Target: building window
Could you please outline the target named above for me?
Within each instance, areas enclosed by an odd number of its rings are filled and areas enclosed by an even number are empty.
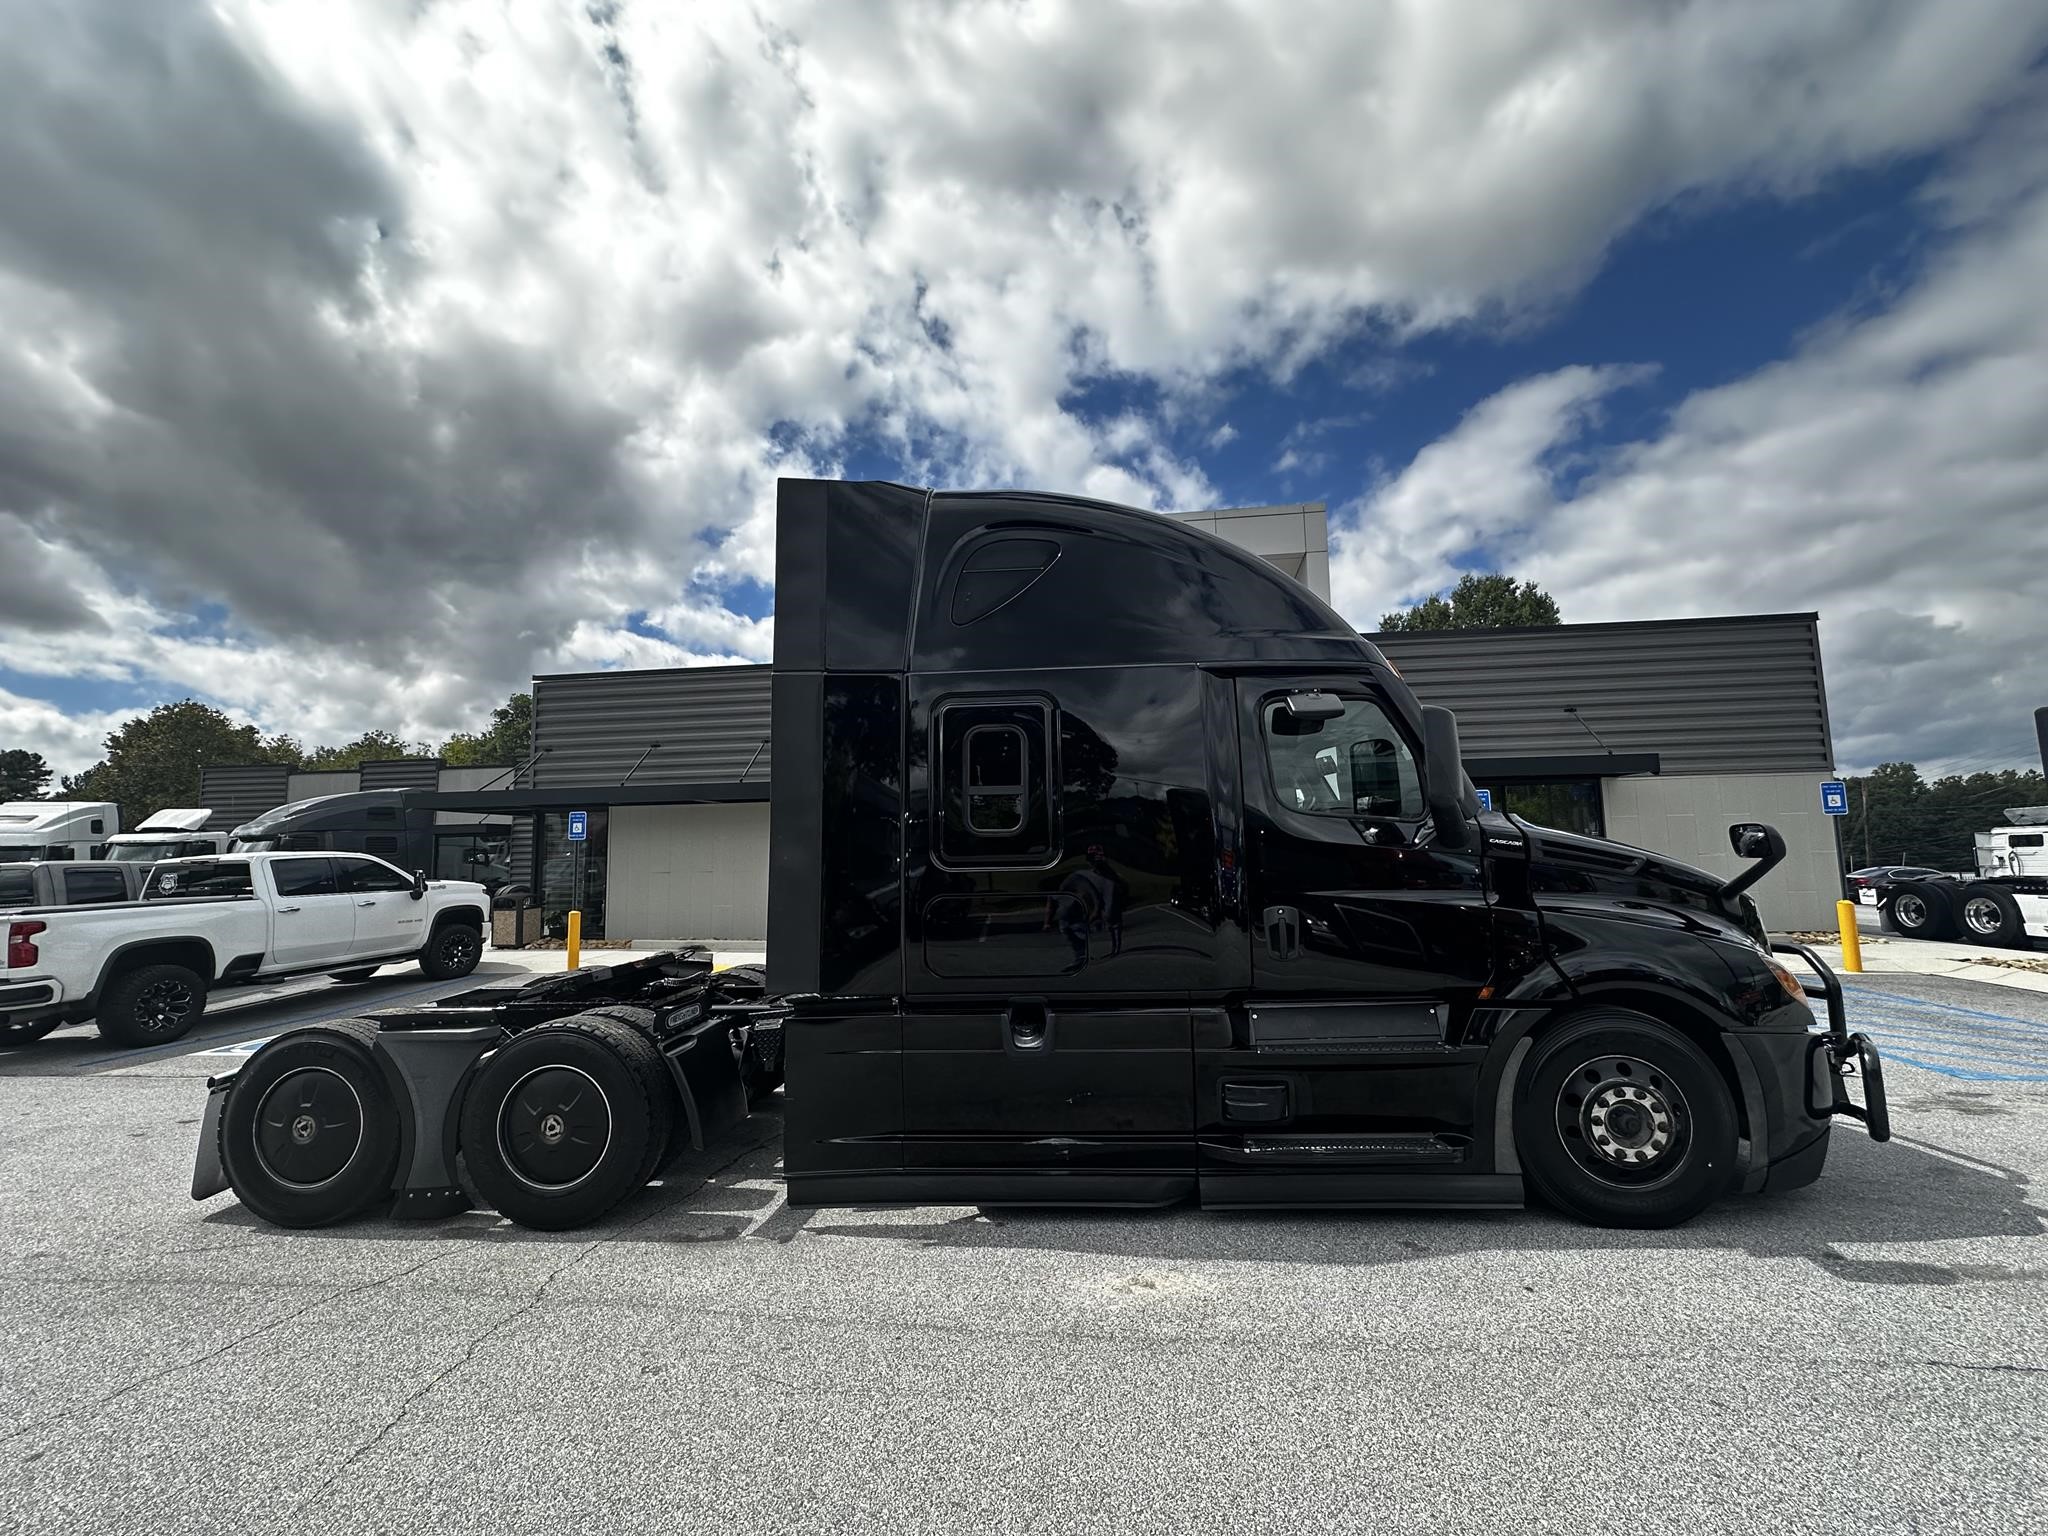
[[[594,807],[587,812],[587,837],[581,842],[569,841],[567,812],[547,812],[541,818],[539,877],[544,933],[550,937],[566,937],[568,911],[581,911],[581,934],[585,940],[604,938],[608,883],[608,810]]]
[[[1536,825],[1593,837],[1605,837],[1603,806],[1600,780],[1596,778],[1491,782],[1478,786],[1489,792],[1494,810],[1511,813]]]

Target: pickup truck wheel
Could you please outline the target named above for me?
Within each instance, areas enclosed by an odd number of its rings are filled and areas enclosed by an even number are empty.
[[[420,960],[421,971],[432,980],[456,979],[471,974],[480,962],[482,950],[481,930],[466,924],[450,922],[435,932]]]
[[[2011,893],[1995,885],[1973,884],[1961,891],[1959,917],[1960,937],[1966,940],[2010,947],[2020,946],[2025,940],[2024,919]]]
[[[594,1222],[646,1182],[669,1144],[675,1117],[675,1090],[657,1050],[624,1023],[582,1013],[522,1032],[490,1056],[470,1087],[461,1112],[461,1144],[472,1182],[493,1208],[520,1226],[562,1231]]]
[[[207,994],[206,982],[193,970],[173,963],[143,965],[115,977],[102,989],[95,1020],[98,1031],[106,1039],[128,1046],[147,1046],[175,1040],[186,1034],[203,1016]]]
[[[329,973],[329,979],[342,984],[359,984],[373,978],[380,967],[370,966]]]
[[[368,1020],[344,1020],[287,1033],[261,1048],[235,1078],[220,1123],[218,1151],[223,1169],[241,1203],[271,1224],[294,1228],[320,1227],[353,1217],[391,1194],[400,1150],[400,1113],[389,1086],[370,1051],[377,1027]]]
[[[1896,887],[1890,892],[1883,906],[1883,915],[1895,930],[1906,937],[1927,940],[1940,940],[1954,937],[1954,917],[1947,894],[1923,882],[1907,882]]]
[[[1536,1045],[1518,1097],[1515,1141],[1528,1178],[1550,1204],[1592,1225],[1659,1229],[1683,1223],[1725,1194],[1734,1176],[1738,1126],[1732,1096],[1720,1070],[1687,1037],[1643,1014],[1604,1007],[1575,1019]]]

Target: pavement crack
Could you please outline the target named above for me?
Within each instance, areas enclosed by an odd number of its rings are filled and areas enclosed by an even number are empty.
[[[1926,1359],[1918,1363],[1929,1367],[1977,1372],[2029,1374],[2048,1374],[2048,1366],[2013,1363],[1977,1363],[1930,1359]]]
[[[157,1382],[203,1366],[308,1315],[319,1307],[407,1279],[446,1255],[434,1254],[398,1271],[368,1281],[331,1290],[215,1348],[194,1357],[168,1365],[134,1379],[82,1407],[69,1408],[51,1416],[20,1427],[0,1437],[0,1444],[6,1444],[77,1417],[82,1413],[95,1412]]]

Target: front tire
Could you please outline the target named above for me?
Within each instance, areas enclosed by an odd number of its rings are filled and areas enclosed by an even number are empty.
[[[400,1110],[371,1052],[377,1026],[365,1019],[338,1021],[288,1033],[262,1047],[235,1079],[221,1118],[217,1152],[232,1189],[245,1206],[271,1224],[291,1228],[320,1227],[351,1218],[392,1193],[400,1150]]]
[[[457,979],[471,974],[480,962],[482,951],[481,930],[467,924],[451,922],[436,930],[419,962],[422,972],[432,980]]]
[[[1682,1224],[1721,1197],[1732,1185],[1739,1128],[1732,1096],[1723,1075],[1701,1048],[1672,1028],[1641,1013],[1604,1007],[1580,1016],[1537,1043],[1517,1097],[1516,1144],[1528,1180],[1549,1204],[1591,1225],[1627,1228],[1661,1228]]]
[[[179,1039],[198,1023],[206,1006],[207,988],[205,980],[191,969],[173,963],[146,964],[117,976],[103,989],[96,1012],[96,1028],[105,1039],[127,1046],[150,1046]]]
[[[670,1142],[675,1114],[675,1090],[657,1050],[630,1027],[610,1019],[580,1014],[523,1032],[496,1051],[478,1073],[463,1103],[460,1140],[472,1181],[489,1205],[522,1227],[562,1231],[595,1222],[647,1181]]]

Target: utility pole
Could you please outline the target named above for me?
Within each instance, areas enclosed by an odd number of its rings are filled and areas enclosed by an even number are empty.
[[[1871,862],[1871,848],[1870,825],[1868,806],[1868,780],[1866,775],[1858,779],[1860,793],[1865,854],[1864,867],[1868,867]]]

